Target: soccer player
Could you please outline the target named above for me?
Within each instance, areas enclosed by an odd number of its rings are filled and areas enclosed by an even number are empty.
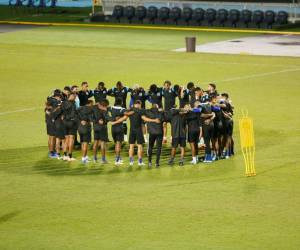
[[[68,96],[69,96],[71,92],[71,88],[69,86],[65,86],[62,93],[62,101],[64,101],[68,100]]]
[[[55,145],[57,155],[57,159],[62,159],[62,157],[60,153],[62,145],[63,151],[65,151],[65,128],[63,120],[63,114],[61,106],[62,102],[62,93],[57,92],[57,93],[54,94],[54,99],[56,99],[56,103],[52,113],[52,120],[54,123],[55,127],[56,147]]]
[[[212,162],[211,149],[211,140],[213,136],[214,127],[214,123],[213,121],[215,117],[215,114],[212,112],[211,105],[210,103],[203,103],[201,106],[201,118],[202,130],[205,146],[205,157],[203,162],[206,163],[210,163]]]
[[[97,88],[93,91],[94,95],[95,103],[100,103],[102,101],[106,100],[107,95],[108,91],[105,87],[105,83],[103,82],[99,82]]]
[[[195,100],[193,109],[188,113],[186,115],[186,119],[188,127],[188,141],[190,145],[191,148],[192,158],[191,164],[197,164],[198,160],[198,145],[200,134],[200,116],[201,108],[199,108],[200,104],[200,102]]]
[[[189,102],[190,93],[188,89],[187,89],[183,86],[182,85],[179,89],[179,106],[180,108],[184,108],[185,105],[189,104],[190,100]]]
[[[216,89],[216,84],[212,83],[210,83],[209,85],[208,83],[208,88],[207,90],[209,97],[216,96],[218,96],[218,93]]]
[[[107,109],[109,105],[109,104],[108,100],[104,99],[99,102],[94,106],[93,107],[93,120],[94,140],[93,151],[94,157],[94,161],[96,164],[97,160],[97,154],[99,146],[101,149],[101,154],[102,158],[101,163],[103,164],[107,163],[106,156],[106,144],[108,141],[108,131],[107,124],[110,119],[108,115],[108,113]]]
[[[115,165],[119,165],[123,164],[123,162],[120,155],[122,142],[124,141],[124,130],[122,125],[123,121],[126,121],[127,117],[128,116],[124,116],[124,111],[125,113],[126,109],[122,107],[122,99],[117,98],[115,101],[115,105],[110,107],[109,111],[111,115],[112,119],[111,125],[112,124],[111,130],[113,139],[115,144],[115,155],[116,153],[115,161]]]
[[[127,96],[132,90],[131,88],[125,87],[121,81],[119,81],[116,83],[116,87],[109,89],[107,94],[115,98],[115,101],[114,106],[118,106],[116,104],[117,100],[121,100],[121,107],[125,109],[127,108]],[[126,121],[125,119],[122,126],[123,126],[124,133],[123,137],[127,142],[127,126]]]
[[[224,117],[225,137],[224,150],[223,154],[226,159],[227,159],[234,154],[234,142],[232,137],[233,131],[233,117],[232,119],[233,114],[233,110],[234,108],[229,99],[229,95],[226,93],[222,93],[221,97],[225,100],[223,101],[226,107],[222,109],[222,110]]]
[[[145,116],[151,119],[153,119],[157,121],[155,122],[147,122],[147,126],[149,135],[148,154],[148,167],[151,168],[152,166],[152,160],[153,148],[156,141],[156,149],[157,147],[156,156],[156,167],[157,169],[160,165],[160,159],[162,146],[163,136],[163,128],[164,116],[163,112],[159,111],[159,108],[157,104],[152,104],[152,108],[148,110],[145,111]]]
[[[78,97],[80,102],[80,106],[85,106],[88,102],[89,98],[93,96],[93,91],[88,89],[90,88],[89,87],[87,82],[82,82],[81,86],[81,90],[78,93]]]
[[[77,121],[77,114],[75,101],[76,95],[75,93],[70,93],[67,100],[62,103],[62,107],[63,115],[64,119],[63,120],[65,128],[65,143],[63,160],[74,161],[75,159],[72,155],[74,146],[74,142],[77,131],[78,124]]]
[[[148,94],[148,99],[152,104],[156,104],[158,105],[161,110],[162,108],[162,97],[163,95],[162,88],[159,88],[156,84],[152,84],[149,89]]]
[[[84,164],[89,162],[89,159],[87,155],[88,149],[88,145],[91,141],[91,131],[92,111],[93,102],[92,100],[88,100],[85,106],[82,106],[77,110],[79,123],[78,131],[80,136],[81,147],[82,155],[82,163],[84,163]]]
[[[152,119],[148,118],[145,116],[145,112],[141,107],[142,104],[140,100],[136,100],[133,107],[127,112],[125,112],[125,115],[129,117],[130,121],[130,125],[129,146],[129,155],[130,165],[131,167],[134,163],[134,158],[133,160],[134,152],[134,147],[136,143],[138,147],[138,166],[144,166],[143,159],[142,161],[143,153],[143,145],[145,141],[144,140],[142,128],[142,121],[149,122],[155,122],[159,123],[161,122],[157,119]]]
[[[180,146],[180,152],[181,150],[179,165],[183,167],[184,161],[185,150],[186,144],[186,118],[185,116],[187,112],[185,109],[177,109],[173,108],[169,111],[170,113],[171,121],[172,141],[171,157],[168,163],[169,165],[173,165],[177,147]],[[184,108],[188,108],[188,104],[184,106],[186,107]]]
[[[175,106],[176,102],[177,92],[171,86],[171,82],[167,80],[164,83],[163,89],[162,90],[162,94],[164,98],[164,108],[165,114],[168,114],[168,111]],[[167,143],[167,123],[170,123],[170,117],[167,117],[167,115],[165,121],[163,124],[163,143]]]
[[[45,117],[46,127],[48,138],[48,143],[49,157],[51,158],[55,158],[57,157],[55,151],[55,126],[52,120],[53,102],[52,104],[51,97],[49,97],[48,96],[47,101],[45,104],[45,110],[44,108],[45,113]]]

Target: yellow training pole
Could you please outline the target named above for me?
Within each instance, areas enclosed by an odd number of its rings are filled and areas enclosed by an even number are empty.
[[[239,121],[240,136],[241,148],[243,154],[245,165],[245,175],[248,176],[255,176],[256,174],[254,161],[255,155],[255,145],[254,138],[253,119],[249,117],[248,116],[248,111],[246,114],[242,112],[243,116]]]

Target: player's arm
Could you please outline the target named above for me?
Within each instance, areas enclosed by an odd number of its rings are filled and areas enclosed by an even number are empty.
[[[148,118],[147,116],[143,115],[141,117],[145,122],[149,122],[160,123],[161,122],[160,119],[157,118],[155,119]]]
[[[112,125],[115,125],[124,122],[122,121],[126,121],[128,118],[128,116],[124,115],[124,116],[120,118],[115,121],[111,122]]]

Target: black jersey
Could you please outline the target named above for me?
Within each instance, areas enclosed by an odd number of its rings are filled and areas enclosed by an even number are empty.
[[[183,95],[182,97],[180,93],[179,98],[179,104],[180,108],[182,108],[187,104],[189,104],[190,95],[190,91],[188,89],[184,89],[183,91]]]
[[[167,89],[163,88],[162,92],[164,99],[164,110],[169,110],[174,107],[174,106],[176,102],[177,93],[175,92],[173,88],[171,88]]]
[[[161,135],[163,134],[163,130],[164,114],[157,109],[156,108],[152,108],[150,109],[145,111],[145,116],[151,119],[159,119],[160,121],[160,123],[151,122],[147,122],[147,130],[150,135]]]
[[[162,88],[156,88],[158,89],[154,92],[150,91],[148,92],[149,100],[152,104],[156,104],[160,107],[158,108],[162,108],[162,99],[163,93]]]
[[[141,109],[131,108],[130,111],[134,111],[134,113],[133,114],[129,116],[130,122],[130,131],[133,131],[138,130],[142,128],[143,120],[142,121],[142,116],[145,113],[143,109]]]
[[[119,89],[115,87],[113,88],[108,90],[107,94],[114,97],[116,101],[116,99],[121,99],[122,101],[122,107],[124,108],[128,107],[127,106],[126,102],[128,93],[132,91],[132,89],[130,88],[124,87],[121,89]]]
[[[106,88],[102,89],[96,89],[94,90],[94,94],[95,102],[98,103],[106,99],[107,95],[107,91],[108,92]]]
[[[142,105],[141,105],[144,110],[146,105],[146,100],[148,99],[148,95],[146,91],[142,88],[138,89],[132,90],[131,94],[130,107],[132,107],[135,101],[139,100],[140,102],[141,100]]]
[[[73,120],[73,121],[77,119],[77,114],[75,101],[71,101],[67,100],[62,103],[62,109],[63,115],[65,120],[69,120],[67,121]]]
[[[81,107],[77,109],[78,117],[78,118],[80,121],[84,121],[88,122],[88,123],[92,121],[93,112],[92,107],[88,106],[81,106]]]
[[[82,91],[82,90],[78,92],[78,97],[80,102],[80,106],[85,106],[88,102],[89,98],[93,96],[93,91],[90,90],[86,91]]]
[[[186,119],[188,127],[188,131],[189,133],[197,131],[197,133],[200,129],[200,113],[190,112],[187,114],[186,115]]]
[[[186,137],[186,119],[185,114],[180,114],[180,110],[178,109],[172,109],[168,112],[170,112],[171,122],[171,133],[173,138],[182,138]]]
[[[110,111],[112,121],[115,121],[124,116],[124,112],[127,110],[125,108],[118,106],[113,106],[108,109],[109,113]],[[115,132],[121,132],[123,130],[123,126],[122,123],[117,123],[119,124],[112,125],[112,130]]]

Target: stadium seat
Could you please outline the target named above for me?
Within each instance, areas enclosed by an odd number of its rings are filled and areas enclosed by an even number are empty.
[[[229,14],[228,19],[230,23],[230,25],[236,27],[238,22],[239,22],[240,16],[240,12],[238,10],[234,9],[233,9],[229,11]]]
[[[225,22],[227,21],[228,17],[228,11],[225,9],[220,9],[217,11],[217,15],[216,18],[218,22],[218,24],[222,25],[220,26],[225,26]]]
[[[248,28],[250,23],[252,19],[252,12],[248,10],[242,10],[241,13],[241,22]]]
[[[181,15],[181,9],[177,7],[175,7],[171,9],[169,14],[170,24],[176,24],[177,26],[179,19],[180,21]]]
[[[120,22],[120,21],[123,16],[123,12],[124,10],[123,6],[119,5],[118,5],[114,6],[114,7],[112,15],[112,21],[115,21]]]
[[[261,10],[257,10],[253,12],[253,16],[252,20],[254,24],[255,24],[257,28],[260,28],[262,23],[264,19],[264,14]]]
[[[127,22],[131,23],[133,18],[134,18],[135,14],[135,8],[132,6],[126,6],[124,9],[123,14],[125,23],[126,22]]]
[[[279,11],[277,14],[276,22],[281,25],[287,24],[288,22],[288,13],[284,11]]]
[[[157,7],[153,6],[149,6],[151,7],[148,7],[146,15],[146,19],[145,21],[151,24],[154,24],[156,19],[157,19],[158,15],[158,11]]]
[[[274,25],[275,19],[275,12],[270,10],[269,10],[265,12],[265,16],[264,20],[267,26],[267,28],[272,28],[273,23]]]
[[[143,23],[143,21],[146,17],[147,13],[147,9],[143,6],[140,6],[136,7],[134,22],[135,21],[139,23]]]
[[[193,16],[193,10],[191,8],[187,7],[185,7],[184,9],[183,7],[180,23],[181,24],[185,25],[189,25],[191,20]]]
[[[212,26],[214,22],[216,19],[216,13],[217,13],[215,9],[210,8],[206,10],[205,15],[205,21],[206,21],[208,25]]]
[[[169,19],[169,17],[170,9],[166,7],[161,7],[158,11],[158,22],[164,24],[166,24],[168,19]]]
[[[201,25],[204,20],[205,12],[202,8],[197,8],[193,10],[192,18],[193,22],[197,25]]]

